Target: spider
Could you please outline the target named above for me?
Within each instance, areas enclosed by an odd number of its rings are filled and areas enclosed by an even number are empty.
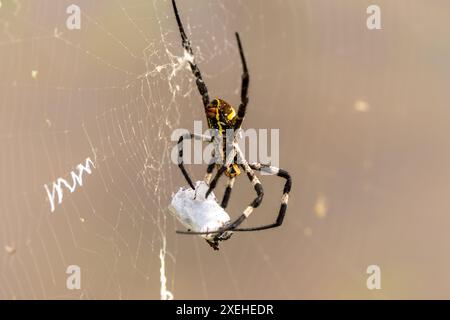
[[[240,129],[245,116],[248,102],[249,74],[239,34],[235,33],[243,70],[241,88],[241,100],[237,113],[231,105],[222,99],[218,98],[210,100],[208,91],[199,68],[195,62],[193,51],[189,40],[184,30],[178,11],[175,0],[171,0],[181,37],[183,49],[193,58],[188,62],[196,81],[196,85],[201,96],[208,125],[216,134],[210,136],[189,133],[181,136],[178,141],[178,165],[184,177],[194,191],[195,187],[183,163],[183,139],[196,139],[215,144],[215,151],[219,150],[219,156],[211,161],[208,165],[204,180],[209,187],[205,195],[207,197],[215,188],[220,177],[225,174],[228,180],[221,204],[221,208],[226,208],[230,198],[235,178],[241,174],[241,169],[245,172],[256,193],[256,197],[236,220],[230,222],[220,229],[206,232],[176,231],[181,234],[216,234],[213,239],[206,241],[217,251],[219,241],[228,240],[234,231],[256,231],[279,227],[283,222],[287,207],[292,181],[288,171],[268,165],[257,163],[249,164],[245,159],[242,152],[237,143],[237,133]],[[275,222],[270,224],[254,227],[238,228],[261,203],[264,195],[263,187],[254,171],[263,171],[284,178],[285,182],[279,212]],[[216,167],[217,173],[212,177],[213,172]],[[228,134],[231,129],[232,135]]]

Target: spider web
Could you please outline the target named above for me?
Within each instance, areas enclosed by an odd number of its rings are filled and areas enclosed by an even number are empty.
[[[424,297],[440,284],[443,296],[449,295],[445,280],[429,281],[429,274],[444,274],[450,263],[439,254],[445,252],[448,204],[435,211],[436,225],[431,225],[427,213],[434,193],[448,190],[448,172],[441,173],[447,153],[424,168],[417,144],[448,150],[447,128],[448,76],[424,63],[425,56],[447,61],[445,41],[449,11],[417,1],[379,1],[385,30],[369,31],[366,27],[368,1],[353,0],[346,2],[321,0],[287,1],[241,0],[178,0],[179,10],[211,97],[220,97],[236,106],[239,102],[241,66],[233,32],[239,30],[250,71],[250,101],[244,128],[280,128],[280,166],[292,174],[293,184],[287,216],[282,228],[265,232],[236,234],[215,252],[199,237],[177,235],[174,231],[181,227],[167,211],[173,193],[186,183],[170,157],[173,131],[182,127],[192,131],[194,120],[204,121],[201,100],[184,53],[170,0],[76,0],[81,10],[81,30],[66,29],[67,9],[74,1],[34,0],[0,0],[0,251],[0,298],[114,299],[207,298],[331,298]],[[255,210],[245,227],[273,223],[280,203],[283,180],[261,176],[265,194],[262,206]],[[71,174],[89,158],[93,161],[92,173],[83,173],[82,182],[72,193],[65,187],[63,200],[52,213],[44,185],[51,186],[59,177],[71,182]],[[244,175],[236,180],[227,212],[235,218],[255,196],[250,183]],[[367,290],[365,270],[369,264],[378,264],[399,278],[389,279],[390,291]],[[67,289],[67,268],[73,264],[81,268],[81,289]],[[441,273],[420,266],[424,255],[439,262]],[[204,177],[205,166],[193,165],[188,168],[196,181]],[[443,38],[434,43],[427,27]],[[427,109],[429,92],[436,93],[432,106]],[[418,130],[404,130],[407,118]],[[431,113],[435,127],[416,119],[428,119]],[[419,176],[425,185],[413,189]],[[219,199],[224,189],[222,184],[215,192]],[[419,65],[425,77],[415,77]],[[429,226],[430,239],[421,236]],[[421,193],[426,189],[429,200]],[[428,155],[431,150],[419,149]]]
[[[2,113],[0,138],[2,146],[1,167],[2,186],[0,240],[6,253],[0,256],[0,298],[170,298],[173,294],[177,297],[177,282],[184,269],[177,269],[180,239],[173,233],[177,223],[166,213],[172,192],[184,183],[176,166],[169,160],[173,142],[169,139],[172,131],[181,126],[191,129],[193,119],[202,120],[201,103],[182,48],[170,1],[76,1],[81,10],[81,30],[67,30],[66,25],[68,1],[17,1],[1,1],[0,16],[0,44]],[[212,81],[230,71],[240,72],[233,35],[228,29],[236,17],[224,4],[218,1],[195,4],[180,0],[181,15],[193,43],[197,61],[202,65],[204,76],[212,88],[222,82]],[[71,192],[63,187],[63,201],[52,211],[43,186],[62,178],[71,183],[71,173],[88,159],[93,161],[91,174],[84,173],[81,183]],[[81,267],[81,290],[66,289],[66,269],[70,264]],[[200,271],[201,293],[190,296],[209,297],[197,239],[189,239],[195,243],[194,263]],[[240,81],[234,81],[234,85],[223,88],[218,94],[232,95],[238,92]],[[232,285],[237,289],[227,257],[222,255],[228,269]]]

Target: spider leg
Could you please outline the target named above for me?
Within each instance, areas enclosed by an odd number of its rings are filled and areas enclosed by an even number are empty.
[[[220,167],[217,172],[213,179],[211,181],[209,185],[209,187],[205,195],[205,198],[208,198],[209,194],[216,188],[218,180],[226,170],[227,168],[228,167],[224,165]]]
[[[222,153],[220,157],[223,160],[225,158],[225,163],[218,169],[216,174],[209,184],[209,187],[205,195],[206,198],[208,198],[209,194],[216,188],[217,184],[218,181],[223,174],[227,169],[233,162],[236,155],[235,146],[231,145],[233,146],[226,156],[226,159],[222,151],[219,151]]]
[[[200,235],[203,234],[221,234],[227,231],[232,231],[236,230],[239,231],[241,230],[248,231],[244,229],[236,229],[252,212],[256,208],[261,204],[264,194],[262,185],[252,169],[245,159],[240,158],[241,166],[246,173],[254,188],[256,192],[257,196],[244,211],[236,220],[228,224],[224,227],[214,231],[203,232],[183,231],[176,231],[177,233],[182,234]],[[239,151],[238,156],[239,158]]]
[[[176,19],[181,37],[182,41],[182,45],[185,50],[192,56],[192,60],[189,63],[192,71],[196,79],[196,84],[198,88],[199,92],[202,97],[202,99],[205,109],[209,103],[209,96],[208,92],[207,87],[202,77],[200,70],[195,62],[193,51],[189,40],[184,30],[178,11],[175,0],[172,0],[172,3],[175,14]]]
[[[252,231],[256,231],[265,230],[281,226],[283,222],[287,208],[289,195],[291,188],[292,184],[292,180],[290,174],[285,170],[274,167],[268,165],[264,165],[257,163],[249,164],[250,168],[259,171],[263,171],[273,175],[276,175],[286,180],[283,191],[283,194],[281,200],[281,204],[277,218],[275,223],[270,224],[257,227],[241,228],[236,228],[241,222],[237,223],[241,218],[243,222],[244,218],[241,217],[230,225],[215,232],[208,232],[211,233],[221,233],[227,231],[239,232]]]
[[[249,75],[245,58],[242,46],[239,35],[236,31],[236,37],[238,45],[240,55],[243,69],[241,89],[241,103],[240,103],[234,128],[239,129],[242,123],[245,116],[247,104],[249,99],[247,94],[249,85]]]
[[[212,142],[214,138],[205,135],[201,135],[189,133],[181,136],[180,137],[177,144],[178,144],[178,165],[182,173],[189,185],[195,191],[195,187],[187,171],[184,166],[183,157],[183,140],[186,139],[186,140],[191,139],[201,140],[203,141]]]
[[[215,163],[213,159],[210,164],[209,164],[207,168],[207,172],[205,176],[204,181],[207,184],[209,184],[212,176],[212,173],[215,167]]]
[[[232,231],[253,231],[264,230],[281,226],[283,222],[287,208],[288,203],[289,193],[291,189],[292,181],[290,176],[288,172],[282,169],[281,169],[267,165],[263,165],[259,163],[250,164],[251,168],[258,171],[263,171],[277,176],[285,179],[286,181],[284,186],[283,193],[281,200],[281,204],[277,218],[275,223],[270,224],[257,227],[243,228],[235,229]]]
[[[227,206],[230,198],[232,189],[234,185],[235,177],[231,178],[229,178],[224,194],[221,204],[222,209],[226,209]]]
[[[227,207],[232,190],[234,185],[235,179],[237,175],[232,175],[234,176],[230,176],[225,190],[221,204],[221,206],[224,210]],[[237,154],[234,159],[234,163],[238,163],[238,161]],[[231,145],[234,147],[232,143]]]
[[[240,165],[243,169],[247,175],[253,186],[256,192],[256,197],[247,207],[243,212],[236,220],[229,224],[224,228],[220,229],[220,232],[230,231],[234,231],[244,220],[248,218],[255,208],[257,208],[261,203],[263,199],[264,194],[262,185],[251,168],[246,160],[240,157],[240,152],[238,152],[238,156],[240,160],[241,164]]]

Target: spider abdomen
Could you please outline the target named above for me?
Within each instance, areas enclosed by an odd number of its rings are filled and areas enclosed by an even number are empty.
[[[215,129],[219,130],[220,134],[225,135],[227,129],[234,129],[237,116],[235,110],[232,106],[222,99],[213,99],[208,105],[205,110],[208,122],[209,129]]]

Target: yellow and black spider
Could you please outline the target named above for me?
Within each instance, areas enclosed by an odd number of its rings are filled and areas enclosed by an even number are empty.
[[[195,190],[195,187],[183,164],[183,139],[197,139],[221,146],[215,148],[215,156],[207,168],[207,172],[204,180],[209,186],[206,197],[214,190],[220,177],[224,174],[229,178],[221,204],[221,207],[225,209],[228,203],[236,176],[240,175],[242,167],[251,182],[256,192],[256,197],[236,220],[229,223],[224,227],[214,231],[203,232],[177,231],[182,234],[216,234],[213,240],[206,240],[214,249],[218,249],[218,242],[229,238],[234,231],[253,231],[269,229],[280,226],[285,216],[292,182],[289,173],[282,169],[258,163],[249,164],[245,159],[236,141],[236,134],[239,130],[244,119],[248,102],[249,75],[245,58],[240,39],[239,34],[235,33],[243,69],[241,89],[241,102],[237,111],[229,104],[222,99],[217,98],[210,101],[208,91],[201,74],[200,70],[195,62],[193,51],[180,19],[175,0],[172,0],[173,8],[184,48],[192,58],[189,62],[192,71],[196,79],[196,83],[203,102],[209,128],[214,129],[217,134],[210,136],[194,134],[187,134],[180,137],[178,141],[179,156],[178,165],[191,188]],[[286,179],[281,200],[281,204],[277,218],[274,223],[257,227],[237,228],[261,203],[264,195],[262,185],[253,170],[266,172]],[[217,172],[212,179],[213,168],[217,168]],[[229,131],[233,133],[230,137]]]

